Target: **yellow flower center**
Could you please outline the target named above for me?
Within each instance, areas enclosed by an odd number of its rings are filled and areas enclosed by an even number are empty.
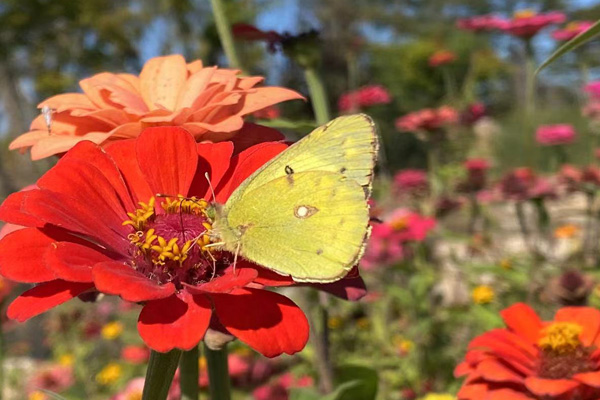
[[[122,369],[120,365],[116,363],[110,363],[104,367],[96,376],[96,380],[99,384],[104,385],[109,385],[114,383],[121,377]]]
[[[46,400],[47,398],[46,394],[40,391],[33,391],[35,392],[31,392],[28,397],[28,400]]]
[[[522,10],[516,11],[514,14],[514,18],[517,19],[524,19],[533,17],[538,14],[536,12],[536,11],[532,9],[524,9]]]
[[[123,324],[119,322],[115,321],[114,322],[110,322],[103,326],[101,331],[102,337],[108,340],[113,340],[119,337],[123,331]]]
[[[579,31],[579,30],[581,26],[580,22],[576,21],[574,21],[569,23],[565,26],[565,30],[572,32]]]
[[[404,229],[408,226],[408,221],[406,217],[399,217],[389,222],[389,225],[396,231],[400,231]]]
[[[424,397],[420,400],[456,400],[456,397],[450,394],[428,393],[425,397]]]
[[[479,285],[473,289],[471,294],[473,302],[477,304],[487,304],[492,302],[495,296],[494,290],[491,286],[487,285]]]
[[[198,365],[200,370],[205,370],[207,367],[207,361],[205,357],[204,356],[200,356],[198,360]]]
[[[334,316],[329,318],[327,323],[329,328],[333,330],[340,328],[342,324],[342,319]]]
[[[137,392],[130,393],[127,395],[126,400],[142,400],[142,392],[140,391],[135,391]]]
[[[580,335],[584,328],[579,324],[567,322],[556,322],[543,329],[543,335],[538,342],[538,346],[543,350],[561,354],[572,352],[581,346]]]
[[[508,270],[512,269],[512,264],[513,264],[511,260],[507,258],[500,260],[500,267],[503,269]]]

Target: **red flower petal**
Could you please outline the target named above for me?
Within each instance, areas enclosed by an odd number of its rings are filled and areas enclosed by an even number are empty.
[[[22,322],[30,318],[40,314],[77,296],[94,287],[91,283],[68,282],[61,280],[55,280],[45,283],[43,283],[25,292],[15,299],[8,307],[7,314],[9,318]]]
[[[47,267],[43,261],[43,256],[47,248],[56,240],[36,228],[26,228],[12,232],[0,241],[0,272],[4,277],[18,282],[35,283],[54,280],[56,277],[52,271]]]
[[[123,226],[110,226],[106,224],[106,220],[100,212],[104,207],[94,208],[102,200],[98,200],[91,205],[87,201],[82,202],[62,193],[53,192],[43,189],[26,192],[23,205],[24,211],[37,216],[41,220],[55,226],[85,235],[108,248],[120,253],[125,254],[129,248],[130,244],[126,237],[122,232]],[[128,217],[124,216],[123,220]]]
[[[258,277],[253,282],[262,286],[270,287],[291,286],[295,284],[291,276],[284,276],[276,273],[263,267],[257,266]]]
[[[133,302],[163,299],[172,295],[175,291],[175,287],[171,282],[160,285],[134,269],[122,263],[114,261],[109,261],[94,265],[93,270],[93,278],[97,289],[101,292],[110,294],[119,295],[122,299]]]
[[[596,371],[592,372],[580,373],[573,376],[572,379],[585,384],[592,387],[599,388],[600,388],[600,371]]]
[[[188,132],[181,128],[175,127],[158,127],[145,129],[136,141],[136,147],[137,159],[141,170],[153,192],[176,196],[177,194],[187,195],[196,171],[198,162],[198,156],[194,139]]]
[[[232,143],[228,142],[221,143],[198,143],[197,148],[199,157],[197,171],[202,173],[197,173],[191,185],[189,192],[191,194],[206,199],[212,198],[212,194],[209,187],[208,182],[203,172],[207,172],[213,189],[217,187],[228,168],[233,149]]]
[[[534,394],[538,396],[558,396],[566,393],[580,386],[580,383],[569,379],[546,379],[534,377],[529,377],[525,379],[525,386]]]
[[[191,293],[195,294],[216,293],[226,293],[230,292],[234,289],[243,287],[254,280],[259,273],[253,268],[241,268],[238,266],[234,274],[232,266],[227,269],[224,274],[206,283],[196,286],[186,285],[187,290]]]
[[[524,345],[525,341],[518,336],[510,332],[503,329],[495,329],[484,334],[472,340],[469,345],[469,349],[483,348],[489,350],[486,352],[496,355],[512,366],[512,367],[525,374],[530,373],[534,367],[536,350],[532,346],[530,351]]]
[[[4,201],[0,207],[0,220],[13,224],[32,227],[41,227],[45,224],[35,216],[22,212],[22,206],[26,193],[33,189],[28,189],[30,190],[16,192],[8,196]]]
[[[85,141],[78,144],[65,155],[59,162],[59,164],[67,160],[79,160],[89,164],[93,168],[98,169],[110,183],[112,187],[116,192],[125,209],[128,210],[132,209],[136,206],[132,201],[131,197],[125,182],[114,160],[98,145],[88,141]],[[53,188],[45,187],[55,191],[60,191],[61,187]]]
[[[484,379],[496,382],[510,382],[520,384],[522,384],[524,377],[516,372],[516,371],[510,368],[505,364],[490,358],[490,359],[485,360],[478,364],[476,370],[479,375]]]
[[[249,176],[268,161],[287,148],[286,144],[280,143],[271,143],[263,143],[252,147],[235,156],[231,160],[230,167],[222,180],[221,184],[215,189],[216,193],[216,202],[224,204],[234,190]]]
[[[212,312],[211,304],[205,296],[194,296],[184,291],[179,294],[164,299],[147,302],[138,319],[138,330],[142,338],[149,347],[160,352],[166,352],[176,348],[188,350],[196,346],[203,337],[209,325]]]
[[[147,202],[150,197],[155,195],[141,171],[139,164],[135,155],[136,142],[133,138],[128,140],[120,140],[109,145],[106,148],[107,153],[111,156],[117,165],[128,187],[135,202]]]
[[[65,242],[58,242],[46,248],[44,255],[44,261],[49,269],[59,278],[66,281],[77,282],[92,282],[92,267],[94,264],[110,260],[110,258],[93,248],[75,243]]]
[[[600,341],[598,334],[600,331],[600,311],[596,309],[588,307],[563,307],[556,312],[554,320],[560,322],[570,322],[578,324],[584,328],[580,336],[580,338],[585,346],[598,345]]]
[[[501,315],[508,327],[520,336],[524,337],[532,343],[537,343],[540,336],[540,332],[543,327],[543,323],[533,309],[524,303],[518,303],[501,311]]]
[[[239,339],[267,357],[274,357],[283,353],[293,354],[303,349],[308,339],[309,329],[307,320],[301,309],[289,299],[276,293],[258,289],[237,289],[229,294],[213,294],[212,296],[218,319],[228,331]]]
[[[483,400],[535,400],[535,398],[528,396],[521,392],[514,390],[505,388],[505,389],[492,390],[488,391],[487,396]]]
[[[60,160],[58,164],[43,175],[37,183],[42,191],[47,190],[70,198],[70,203],[80,203],[92,212],[100,217],[104,224],[118,235],[125,237],[130,233],[129,227],[123,226],[122,222],[128,218],[123,204],[128,204],[130,211],[133,205],[128,195],[126,201],[120,198],[113,184],[118,184],[120,192],[127,192],[123,181],[111,182],[95,165],[79,160],[74,157]],[[89,156],[93,158],[93,154]]]
[[[478,383],[474,384],[467,384],[461,387],[461,388],[457,394],[457,398],[461,400],[480,400],[485,399],[488,392],[488,385],[484,383]]]
[[[243,151],[255,145],[266,142],[274,142],[283,141],[285,137],[282,133],[275,129],[252,123],[245,123],[238,133],[234,137],[230,139],[234,146],[234,154],[238,154]]]

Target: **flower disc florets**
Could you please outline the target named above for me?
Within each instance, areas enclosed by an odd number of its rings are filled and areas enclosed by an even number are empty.
[[[158,207],[154,195],[147,203],[139,202],[139,208],[133,213],[128,213],[129,219],[123,222],[123,225],[129,225],[136,231],[127,236],[132,245],[131,252],[131,266],[138,271],[160,284],[171,282],[180,290],[183,283],[194,285],[211,280],[225,263],[220,254],[212,255],[217,252],[210,246],[211,240],[212,220],[209,215],[209,202],[195,197],[187,198],[179,194],[177,197],[168,197]]]

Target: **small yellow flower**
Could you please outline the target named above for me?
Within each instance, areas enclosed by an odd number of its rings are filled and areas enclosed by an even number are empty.
[[[338,317],[330,317],[327,323],[329,328],[333,330],[338,329],[341,327],[342,323],[342,319]]]
[[[456,397],[450,394],[434,393],[429,393],[424,397],[419,400],[456,400]]]
[[[108,340],[113,340],[117,338],[122,334],[123,330],[123,324],[117,321],[113,321],[108,323],[102,327],[102,329],[101,333],[104,338]]]
[[[363,318],[359,318],[356,323],[359,329],[366,329],[370,326],[370,322],[368,318],[366,317],[361,317]]]
[[[579,227],[575,225],[571,224],[567,224],[558,227],[554,230],[554,234],[555,238],[560,239],[566,239],[573,238],[579,231]]]
[[[58,359],[58,363],[62,366],[72,366],[74,363],[74,358],[73,354],[68,353],[61,355]]]
[[[246,347],[237,347],[233,352],[238,355],[244,357],[248,357],[252,356],[253,352],[250,348]]]
[[[508,258],[503,258],[505,259],[500,260],[499,264],[502,269],[507,270],[508,270],[512,269],[513,265],[513,264],[512,260]]]
[[[95,377],[97,382],[103,385],[109,385],[114,383],[121,377],[122,369],[120,365],[116,363],[108,363]]]
[[[409,353],[414,347],[414,342],[405,338],[401,336],[395,336],[393,339],[393,343],[396,349],[398,349],[398,350],[401,355],[405,355]]]
[[[473,289],[471,294],[473,302],[477,304],[487,304],[492,302],[494,298],[495,294],[493,288],[487,285],[479,285]]]
[[[42,392],[40,391],[33,391],[35,392],[31,392],[28,397],[28,400],[47,400],[48,398],[48,396]]]
[[[537,15],[536,11],[532,9],[522,9],[524,10],[519,10],[515,12],[514,13],[514,18],[516,19],[520,19],[531,18]]]
[[[127,396],[125,400],[142,400],[142,398],[143,392],[141,391],[135,391],[137,392],[129,393]]]
[[[205,357],[203,356],[201,357],[199,357],[198,361],[199,369],[202,370],[207,368],[207,361]]]

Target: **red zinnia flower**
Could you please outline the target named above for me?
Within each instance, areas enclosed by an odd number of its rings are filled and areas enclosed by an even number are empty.
[[[458,113],[454,108],[447,106],[443,106],[436,109],[431,109],[429,108],[416,111],[405,115],[395,120],[395,127],[400,131],[435,131],[447,125],[455,124],[458,120]]]
[[[552,37],[556,40],[563,41],[568,41],[588,30],[594,23],[593,21],[573,21],[566,25],[564,29],[560,29],[556,30],[552,33]]]
[[[540,144],[549,146],[567,144],[571,143],[575,140],[576,134],[575,130],[571,124],[556,124],[554,125],[543,125],[539,126],[536,132],[536,141]]]
[[[455,53],[451,51],[447,50],[439,50],[432,54],[429,58],[428,62],[431,67],[436,67],[452,63],[452,62],[456,61],[457,57]]]
[[[233,255],[204,247],[212,240],[208,235],[212,221],[206,210],[209,186],[204,174],[209,173],[216,203],[224,203],[235,188],[255,170],[287,147],[282,142],[258,143],[266,134],[273,136],[273,130],[255,126],[237,136],[235,142],[197,144],[191,134],[181,128],[171,127],[149,128],[136,139],[117,141],[104,149],[87,141],[78,144],[38,181],[36,189],[12,194],[0,207],[0,219],[27,227],[9,234],[0,241],[0,273],[9,279],[38,285],[22,294],[9,307],[8,316],[21,322],[88,291],[94,291],[121,296],[123,300],[144,304],[138,323],[139,334],[150,348],[163,352],[176,348],[191,349],[202,339],[208,327],[226,331],[266,356],[297,352],[303,348],[308,338],[308,323],[302,311],[289,299],[272,291],[262,290],[264,286],[293,285],[292,280],[241,260],[234,271],[230,264]],[[362,280],[357,275],[332,284],[318,286],[338,295],[358,297],[365,293]],[[177,198],[154,198],[157,192],[181,197]]]
[[[565,22],[566,18],[565,14],[561,12],[536,13],[535,11],[527,9],[515,12],[514,17],[502,26],[499,28],[512,35],[528,39],[536,35],[541,30],[548,26]]]
[[[460,19],[457,22],[457,27],[461,29],[468,30],[476,32],[489,31],[500,29],[507,24],[506,20],[500,17],[493,15],[482,15],[468,18]]]
[[[598,349],[600,342],[600,311],[589,307],[565,307],[558,310],[552,321],[542,321],[532,308],[522,303],[518,303],[500,312],[508,328],[495,329],[475,338],[470,344],[464,361],[455,369],[455,376],[466,376],[466,380],[457,396],[459,400],[493,400],[500,399],[523,400],[541,400],[564,399],[597,400],[600,395],[600,353]]]
[[[369,85],[360,88],[354,91],[348,92],[341,95],[338,101],[338,107],[340,111],[350,111],[381,104],[387,104],[391,102],[391,96],[388,90],[384,87],[380,85]]]

